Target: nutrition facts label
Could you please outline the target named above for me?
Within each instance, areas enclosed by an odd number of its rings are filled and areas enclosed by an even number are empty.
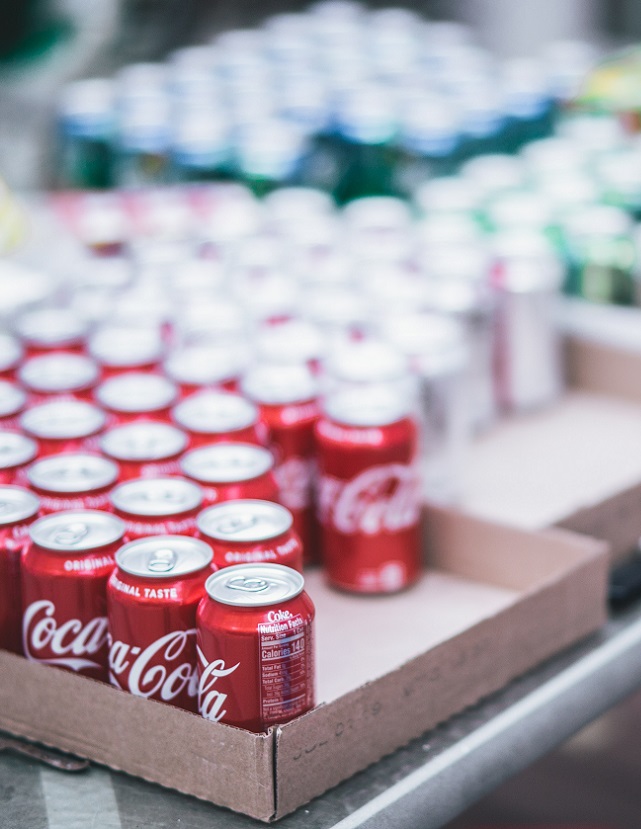
[[[289,720],[308,709],[313,702],[313,656],[312,627],[299,615],[294,615],[272,622],[258,624],[260,655],[261,691],[261,715],[265,723],[272,724]]]

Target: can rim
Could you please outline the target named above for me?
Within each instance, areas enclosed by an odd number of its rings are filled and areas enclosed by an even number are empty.
[[[211,564],[213,557],[213,550],[205,541],[188,536],[172,534],[138,539],[129,542],[122,546],[115,554],[116,566],[123,572],[136,577],[153,579],[174,578],[178,576],[187,576],[206,568]],[[125,560],[134,552],[144,552],[148,547],[152,553],[154,548],[158,548],[157,552],[167,550],[176,553],[172,546],[180,548],[190,548],[202,555],[202,562],[197,562],[185,569],[175,568],[156,570],[137,568]],[[167,561],[158,561],[159,566],[166,567]]]
[[[300,595],[304,589],[304,577],[297,571],[284,565],[276,564],[239,564],[224,568],[209,576],[205,583],[205,588],[208,598],[217,603],[244,609],[256,609],[286,602]],[[230,596],[227,601],[219,596],[212,594],[214,587],[225,580],[249,576],[258,571],[256,578],[264,577],[270,571],[280,578],[281,584],[289,580],[291,587],[289,593],[273,597],[269,600],[257,601],[241,601],[237,599],[243,594],[239,591],[234,596],[238,601],[232,601]],[[259,591],[248,591],[244,593],[245,597],[256,596]]]

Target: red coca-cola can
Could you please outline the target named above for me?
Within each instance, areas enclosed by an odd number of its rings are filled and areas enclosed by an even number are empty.
[[[86,453],[68,453],[64,454],[48,456],[37,461],[28,468],[26,474],[30,488],[39,496],[42,515],[69,510],[85,510],[90,509],[111,511],[111,503],[108,495],[118,479],[119,469],[115,463],[103,457]]]
[[[29,543],[28,527],[37,517],[39,509],[38,497],[24,488],[4,485],[0,487],[0,648],[19,654],[23,654],[22,639],[21,565],[21,558]]]
[[[115,554],[121,545],[125,529],[122,521],[112,514],[100,511],[71,511],[48,515],[35,521],[30,528],[31,543],[22,559],[23,615],[23,644],[25,656],[31,660],[45,663],[103,681],[108,681],[108,631],[106,597],[107,582],[115,566]]]
[[[117,425],[141,421],[156,421],[169,422],[171,409],[178,399],[178,389],[169,379],[151,373],[131,372],[108,379],[96,388],[95,400],[110,416],[113,423]]]
[[[0,430],[0,484],[7,485],[18,484],[22,486],[27,484],[25,469],[38,455],[38,445],[34,440],[16,432]]]
[[[158,369],[164,355],[165,348],[160,330],[154,327],[145,327],[141,328],[123,325],[104,326],[88,340],[88,353],[99,365],[104,379],[130,372],[149,373]]]
[[[165,361],[163,367],[164,372],[180,389],[181,396],[185,397],[207,388],[217,388],[235,391],[242,373],[246,366],[246,358],[244,352],[236,346],[219,344],[211,345],[203,345],[197,344],[175,349]]]
[[[208,506],[225,501],[250,498],[271,501],[278,501],[278,487],[273,472],[274,460],[272,455],[267,449],[255,445],[240,443],[219,443],[214,445],[191,450],[184,455],[180,462],[180,469],[183,475],[199,484],[204,492],[204,505]]]
[[[199,540],[178,535],[169,535],[152,538],[143,538],[126,544],[116,554],[117,567],[109,580],[107,594],[110,635],[109,675],[111,684],[135,695],[156,700],[196,712],[198,687],[196,643],[196,610],[205,593],[205,580],[213,572],[211,548]]]
[[[191,448],[196,448],[222,442],[234,442],[264,444],[264,430],[259,422],[259,411],[255,405],[240,395],[221,391],[204,391],[189,396],[173,408],[172,417],[174,422],[189,435]]]
[[[19,317],[15,325],[15,329],[24,347],[27,358],[55,352],[61,352],[79,354],[83,352],[85,339],[88,332],[88,325],[86,321],[69,309],[52,308],[34,310],[26,312]]]
[[[292,512],[295,529],[302,539],[307,564],[318,559],[317,545],[318,529],[313,501],[313,490],[316,450],[314,428],[319,416],[319,408],[317,400],[317,384],[310,369],[303,365],[258,365],[245,375],[242,384],[243,392],[259,405],[261,420],[267,431],[267,444],[275,457],[275,475],[279,489],[279,501]]]
[[[26,409],[27,403],[27,396],[24,390],[12,382],[5,380],[0,380],[0,429],[5,430],[15,430],[19,429],[19,415]]]
[[[33,357],[22,364],[18,371],[18,381],[28,394],[30,404],[35,405],[57,399],[87,401],[91,402],[94,390],[100,379],[99,366],[91,359],[83,355],[68,353],[54,353]]]
[[[197,523],[199,537],[208,543],[214,551],[214,562],[220,568],[238,564],[274,563],[290,567],[302,573],[303,568],[303,547],[300,537],[293,528],[292,513],[281,505],[267,501],[246,499],[231,501],[209,507],[198,514]]]
[[[111,493],[110,497],[113,510],[125,523],[127,540],[132,541],[143,537],[165,535],[180,535],[197,536],[196,516],[202,510],[203,492],[198,485],[183,478],[171,477],[162,477],[154,479],[136,479],[127,481],[117,486]]]
[[[120,468],[120,482],[136,478],[154,478],[181,474],[179,460],[188,445],[188,438],[185,433],[173,426],[163,423],[150,421],[133,423],[114,427],[106,431],[100,440],[100,449],[105,456],[117,462]]]
[[[15,380],[16,372],[24,357],[24,351],[18,339],[7,333],[0,333],[0,378],[7,380]]]
[[[315,611],[311,600],[304,591],[304,581],[301,574],[289,568],[272,564],[246,564],[223,569],[208,578],[206,585],[207,596],[200,603],[197,614],[197,636],[199,683],[198,692],[198,710],[203,717],[258,732],[265,731],[271,726],[291,720],[315,707],[315,674],[313,622]]]
[[[106,415],[95,405],[81,401],[65,400],[41,404],[28,409],[20,418],[19,422],[22,432],[38,442],[40,456],[66,452],[95,451],[98,447],[98,437],[106,426]]]
[[[324,416],[317,422],[316,433],[318,452],[318,497],[323,559],[330,584],[352,592],[367,593],[387,593],[401,590],[415,581],[420,573],[421,551],[420,528],[420,478],[417,465],[418,429],[407,402],[387,387],[342,391],[326,399]]]

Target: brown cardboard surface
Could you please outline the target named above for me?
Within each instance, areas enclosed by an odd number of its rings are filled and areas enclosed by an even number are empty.
[[[506,419],[477,441],[469,454],[461,507],[469,513],[531,529],[555,525],[608,540],[615,561],[629,554],[641,535],[641,353],[572,338],[567,345],[567,367],[572,388],[556,406],[542,411]]]
[[[415,589],[390,597],[354,597],[329,591],[318,573],[309,575],[309,589],[317,604],[318,708],[264,736],[209,722],[162,704],[130,696],[102,684],[0,652],[0,728],[55,746],[266,821],[284,815],[502,685],[547,656],[598,627],[604,619],[607,547],[602,543],[559,530],[532,533],[443,510],[429,510],[426,517],[428,571]]]
[[[411,624],[434,626],[442,636],[429,650],[307,715],[278,729],[276,759],[277,813],[280,817],[447,718],[451,714],[475,702],[556,651],[597,628],[604,620],[606,571],[605,544],[559,530],[531,534],[436,510],[428,517],[428,537],[439,566],[452,566],[442,587],[451,599],[471,583],[463,576],[482,571],[485,563],[501,585],[518,583],[521,591],[482,584],[473,601],[480,616],[475,624],[459,631],[438,617],[438,610],[425,605],[416,613],[393,614],[376,628],[376,636],[362,636],[357,656],[340,662],[354,680],[363,678],[357,662],[375,661],[380,642],[403,641]],[[360,602],[343,616],[343,630],[347,630],[362,612]]]

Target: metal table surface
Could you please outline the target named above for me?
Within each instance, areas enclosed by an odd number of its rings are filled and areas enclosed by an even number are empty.
[[[403,748],[277,823],[283,829],[414,829],[437,829],[492,789],[564,741],[641,685],[641,604],[610,620],[602,631],[517,680],[498,693]],[[0,755],[0,829],[213,829],[257,829],[256,821],[124,775],[94,766],[80,774],[71,775],[41,767],[34,762],[6,754]]]

